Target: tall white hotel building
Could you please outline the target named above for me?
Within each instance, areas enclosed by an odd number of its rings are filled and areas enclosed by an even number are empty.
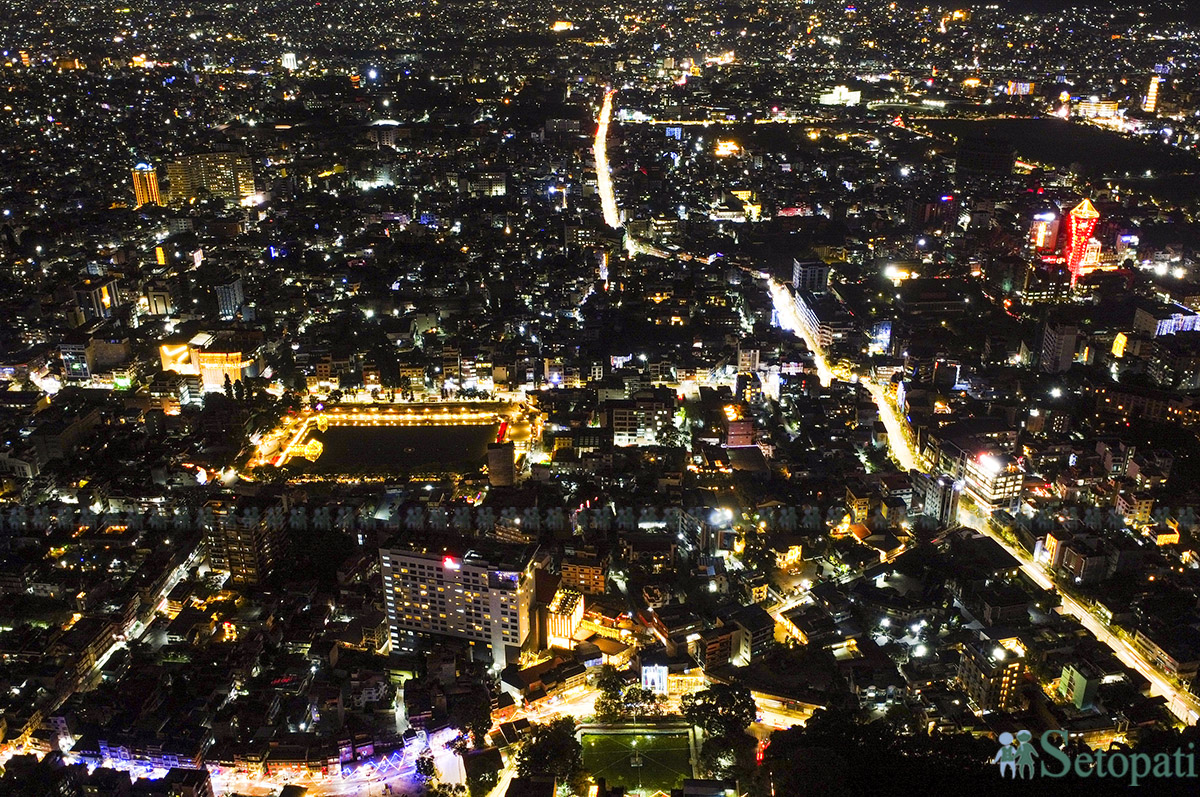
[[[425,549],[389,547],[380,550],[382,576],[393,651],[413,651],[418,637],[450,637],[467,640],[474,659],[484,659],[489,655],[497,669],[516,659],[531,630],[530,607],[532,599],[535,558],[529,550],[491,546],[486,551],[472,548],[461,554],[452,549],[431,548]]]

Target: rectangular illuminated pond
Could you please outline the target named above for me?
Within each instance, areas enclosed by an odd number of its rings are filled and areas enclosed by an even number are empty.
[[[438,468],[449,470],[471,470],[483,464],[489,443],[495,441],[498,428],[496,424],[446,426],[330,426],[323,431],[313,428],[307,439],[320,441],[323,447],[319,458],[308,467],[317,472],[345,473]]]
[[[585,733],[581,735],[584,766],[593,777],[603,777],[609,785],[624,785],[628,793],[649,795],[661,792],[668,793],[681,785],[683,779],[693,777],[690,755],[690,744],[687,732],[671,733]]]

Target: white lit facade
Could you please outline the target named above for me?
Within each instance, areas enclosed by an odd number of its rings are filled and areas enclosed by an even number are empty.
[[[527,560],[521,566],[495,565],[472,551],[463,556],[385,548],[380,551],[382,575],[393,650],[411,649],[411,635],[442,635],[468,640],[474,645],[489,647],[495,664],[502,667],[521,648],[530,633],[529,611],[533,586],[533,563]]]
[[[983,453],[967,459],[965,473],[965,492],[977,505],[990,511],[999,509],[1014,510],[1020,499],[1024,481],[1024,473],[1018,461],[1010,455]]]

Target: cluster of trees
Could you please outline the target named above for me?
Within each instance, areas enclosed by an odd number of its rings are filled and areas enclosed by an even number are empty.
[[[708,737],[731,736],[745,732],[746,728],[754,722],[756,717],[756,705],[749,689],[739,685],[714,684],[707,689],[684,695],[681,700],[681,711],[684,718],[692,724],[702,729]]]
[[[700,749],[700,766],[712,777],[742,781],[751,779],[756,767],[756,740],[745,731],[756,719],[756,705],[749,689],[739,685],[714,684],[707,689],[684,695],[681,701],[681,713],[686,720],[703,731],[706,737]]]
[[[574,718],[567,716],[561,716],[543,724],[534,724],[517,755],[517,773],[519,777],[551,776],[578,795],[586,794],[589,781],[583,762],[583,749],[576,737],[577,727]]]
[[[662,716],[665,709],[665,697],[637,684],[627,684],[613,665],[604,665],[596,678],[596,686],[600,693],[595,702],[594,714],[597,721],[607,723],[625,720],[641,721],[647,719]]]
[[[988,773],[987,763],[996,750],[996,743],[967,734],[948,736],[909,733],[909,725],[894,715],[869,723],[859,722],[854,711],[818,710],[806,724],[772,734],[770,745],[765,752],[761,776],[775,789],[787,793],[794,788],[819,788],[821,793],[834,796],[854,794],[867,783],[874,793],[895,794],[901,789],[909,793],[917,784],[931,793],[955,790],[955,785],[973,781]]]
[[[484,747],[486,737],[492,726],[491,705],[491,694],[487,687],[481,684],[470,691],[455,697],[449,708],[448,717],[449,724],[470,738],[476,748]]]

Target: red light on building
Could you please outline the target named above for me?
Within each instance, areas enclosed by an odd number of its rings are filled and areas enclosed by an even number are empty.
[[[1063,253],[1067,267],[1071,273],[1072,286],[1076,282],[1083,268],[1088,247],[1098,222],[1100,215],[1091,202],[1085,198],[1081,203],[1071,210],[1067,218],[1067,238]]]
[[[459,570],[462,566],[450,556],[446,556],[443,560],[443,567],[447,569],[455,570]]]

